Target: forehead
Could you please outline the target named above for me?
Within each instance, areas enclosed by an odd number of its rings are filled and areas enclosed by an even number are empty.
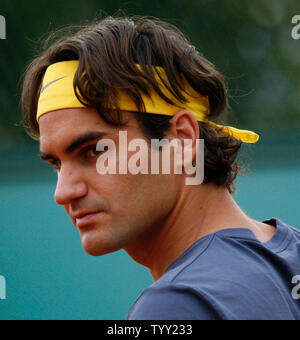
[[[91,131],[95,131],[104,132],[108,134],[112,134],[118,131],[118,127],[105,122],[95,109],[87,108],[80,108],[76,109],[63,109],[50,112],[42,116],[39,121],[40,137],[40,148],[43,149],[53,145],[61,144],[75,138],[80,135],[82,135]],[[131,130],[137,128],[137,121],[128,113],[124,112],[123,117],[126,124],[126,130],[131,129]]]
[[[63,132],[64,133],[71,131],[76,127],[75,130],[91,126],[96,125],[102,126],[107,125],[94,109],[79,109],[65,109],[53,111],[46,114],[41,117],[39,121],[40,136],[41,138]]]

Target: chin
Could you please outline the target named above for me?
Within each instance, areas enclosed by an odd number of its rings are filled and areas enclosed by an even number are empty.
[[[121,248],[111,244],[106,244],[109,243],[99,239],[98,240],[97,236],[88,233],[84,235],[82,235],[82,244],[83,248],[88,255],[96,257],[105,255],[120,250]]]
[[[107,254],[110,252],[101,252],[97,249],[93,249],[88,247],[83,246],[84,249],[87,254],[94,257],[99,257]]]

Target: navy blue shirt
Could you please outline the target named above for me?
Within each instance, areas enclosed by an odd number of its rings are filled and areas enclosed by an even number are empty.
[[[127,316],[127,320],[246,320],[289,320],[300,320],[300,231],[286,224],[281,220],[273,218],[262,222],[278,227],[276,232],[270,241],[263,243],[259,241],[251,230],[243,228],[224,229],[199,239],[176,260],[168,268],[162,277],[142,293],[131,308]]]

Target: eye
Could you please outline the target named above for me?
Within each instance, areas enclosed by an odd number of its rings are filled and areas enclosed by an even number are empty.
[[[83,149],[82,152],[83,157],[87,159],[92,159],[99,156],[99,155],[107,150],[107,148],[106,147],[104,151],[97,151],[96,149],[96,145],[91,145],[93,146],[89,146]]]

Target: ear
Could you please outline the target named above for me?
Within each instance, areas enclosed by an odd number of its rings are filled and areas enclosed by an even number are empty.
[[[186,110],[183,110],[176,113],[170,121],[170,128],[168,134],[170,138],[174,138],[180,140],[182,146],[184,149],[184,140],[188,140],[189,142],[186,147],[190,149],[189,152],[192,152],[192,159],[194,162],[196,155],[196,144],[200,137],[199,125],[194,115],[190,112]]]
[[[199,126],[197,121],[194,115],[190,112],[186,110],[183,110],[176,113],[170,121],[171,125],[169,131],[173,138],[176,138],[184,140],[185,139],[193,140],[193,141],[200,138]]]

